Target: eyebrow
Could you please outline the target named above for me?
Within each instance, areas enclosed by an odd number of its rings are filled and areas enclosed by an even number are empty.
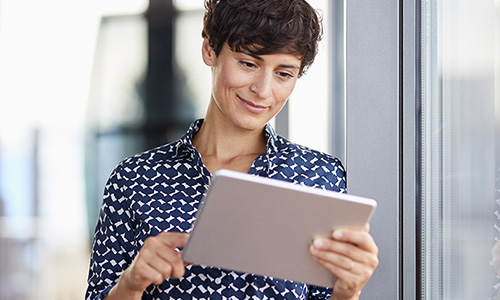
[[[245,51],[243,53],[256,59],[262,61],[264,60],[261,56]],[[301,69],[296,65],[292,65],[280,64],[279,66],[283,68],[296,69]]]

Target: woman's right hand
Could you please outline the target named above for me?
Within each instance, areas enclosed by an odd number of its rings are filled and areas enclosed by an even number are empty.
[[[128,299],[141,299],[143,291],[151,284],[159,285],[165,280],[169,278],[179,278],[183,276],[185,272],[185,264],[181,256],[182,253],[176,249],[184,246],[188,238],[188,234],[183,233],[163,232],[156,236],[147,238],[144,244],[130,266],[124,272],[120,277],[118,283],[114,286],[106,297],[105,300],[119,299],[123,300]]]

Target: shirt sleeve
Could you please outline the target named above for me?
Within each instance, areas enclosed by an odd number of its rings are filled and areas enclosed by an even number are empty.
[[[86,300],[99,300],[104,298],[112,287],[115,285],[119,277],[132,261],[134,253],[132,222],[132,217],[129,208],[129,200],[124,195],[124,187],[120,173],[120,166],[118,166],[111,175],[106,185],[100,212],[95,231],[92,248],[87,290],[86,295]]]
[[[326,299],[330,299],[331,296],[333,292],[334,291],[330,288],[320,287],[314,286],[310,286],[308,295],[308,299],[313,300]]]

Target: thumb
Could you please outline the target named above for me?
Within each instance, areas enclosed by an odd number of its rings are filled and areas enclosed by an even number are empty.
[[[184,247],[188,239],[189,235],[185,233],[171,232],[163,232],[158,235],[159,239],[170,248],[175,249],[173,248],[177,248]]]

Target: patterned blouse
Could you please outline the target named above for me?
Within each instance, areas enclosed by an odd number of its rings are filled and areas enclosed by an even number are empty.
[[[189,233],[195,218],[198,206],[210,183],[211,174],[204,165],[200,155],[190,141],[199,130],[204,120],[197,120],[191,126],[185,135],[177,141],[136,155],[121,162],[112,173],[106,185],[99,217],[95,231],[86,296],[87,300],[103,299],[135,257],[147,238],[165,231]],[[151,285],[144,291],[142,299],[329,299],[333,290],[296,282],[196,265],[186,266],[184,278],[166,280],[160,285]],[[346,192],[345,171],[339,160],[333,157],[290,142],[275,133],[271,126],[267,125],[265,129],[268,149],[255,160],[248,173],[340,192]]]

